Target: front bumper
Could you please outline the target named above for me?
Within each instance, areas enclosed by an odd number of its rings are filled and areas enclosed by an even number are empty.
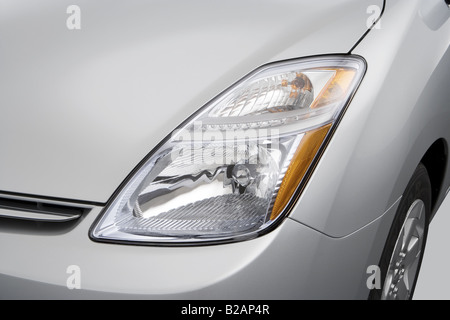
[[[384,215],[352,234],[342,238],[332,238],[288,218],[275,231],[253,240],[230,244],[190,247],[165,247],[122,245],[97,243],[89,239],[88,231],[100,211],[100,207],[93,208],[74,228],[59,232],[35,232],[19,229],[0,229],[0,298],[82,299],[124,299],[128,298],[155,299],[317,299],[332,298],[345,299],[366,298],[369,294],[365,283],[369,276],[366,272],[368,265],[377,265],[398,201]],[[69,266],[78,266],[80,289],[69,289],[67,283],[72,275]]]

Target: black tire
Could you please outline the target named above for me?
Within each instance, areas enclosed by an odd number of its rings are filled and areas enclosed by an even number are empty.
[[[372,289],[369,296],[369,300],[381,300],[382,294],[382,289],[385,282],[390,262],[393,252],[395,246],[406,217],[407,213],[413,202],[419,199],[423,201],[425,205],[425,214],[426,220],[424,234],[424,238],[417,273],[411,288],[411,292],[410,299],[412,299],[420,270],[425,249],[428,232],[429,220],[431,213],[431,201],[432,197],[431,193],[432,188],[428,173],[426,168],[423,164],[419,164],[407,186],[400,203],[390,231],[385,245],[379,265],[381,272],[381,289]]]

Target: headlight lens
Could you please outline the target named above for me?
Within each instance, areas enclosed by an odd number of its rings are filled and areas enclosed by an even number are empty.
[[[239,240],[255,237],[281,219],[299,187],[325,139],[355,92],[365,72],[365,63],[361,58],[353,56],[325,56],[271,64],[257,69],[202,108],[181,127],[174,131],[148,159],[122,189],[93,228],[92,235],[93,239],[155,243],[189,243],[210,241]]]

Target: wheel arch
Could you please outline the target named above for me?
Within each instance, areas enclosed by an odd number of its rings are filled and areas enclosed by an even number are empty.
[[[432,218],[443,199],[444,198],[440,196],[445,192],[444,183],[444,178],[447,171],[448,163],[448,143],[444,138],[440,138],[433,143],[428,149],[422,158],[421,163],[426,167],[432,186]],[[439,203],[440,197],[442,199]]]

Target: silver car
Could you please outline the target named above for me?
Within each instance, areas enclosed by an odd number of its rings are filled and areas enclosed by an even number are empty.
[[[409,299],[413,296],[427,237],[428,226],[450,187],[448,144],[450,140],[450,7],[449,0],[350,0],[174,1],[0,0],[0,109],[0,298],[280,299]]]

